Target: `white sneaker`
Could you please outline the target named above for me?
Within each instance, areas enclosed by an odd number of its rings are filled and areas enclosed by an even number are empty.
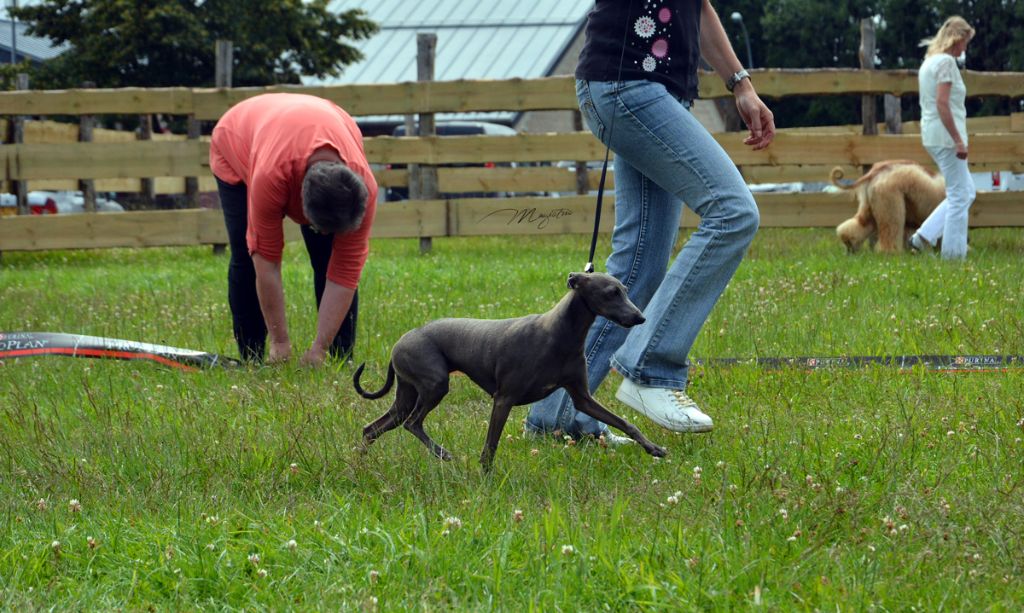
[[[713,427],[712,419],[700,410],[696,403],[681,390],[642,386],[625,377],[616,394],[616,398],[661,426],[676,432],[694,433],[711,431]]]

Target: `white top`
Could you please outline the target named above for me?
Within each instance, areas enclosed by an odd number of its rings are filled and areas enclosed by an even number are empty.
[[[937,88],[940,83],[952,83],[949,101],[949,106],[959,134],[965,145],[968,141],[965,104],[966,88],[954,57],[946,53],[937,53],[925,59],[918,72],[920,105],[921,109],[921,130],[922,144],[926,146],[955,148],[955,143],[943,124],[937,110]]]

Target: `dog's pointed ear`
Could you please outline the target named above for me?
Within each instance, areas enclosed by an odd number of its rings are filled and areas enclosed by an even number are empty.
[[[568,274],[567,287],[570,289],[576,289],[580,280],[581,274],[573,272]]]

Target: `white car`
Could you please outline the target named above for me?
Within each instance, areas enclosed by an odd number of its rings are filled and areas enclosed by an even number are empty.
[[[84,213],[84,197],[81,191],[30,191],[27,196],[30,214],[35,215]],[[15,194],[3,193],[0,197],[0,216],[17,215],[17,200]],[[96,203],[96,211],[101,212],[123,212],[124,208],[116,201],[97,194]]]

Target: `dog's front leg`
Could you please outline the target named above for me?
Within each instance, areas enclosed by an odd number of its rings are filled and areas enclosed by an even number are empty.
[[[608,410],[599,403],[584,389],[573,389],[565,387],[573,401],[575,408],[608,425],[620,430],[641,445],[647,453],[655,457],[664,457],[667,453],[665,449],[649,441],[639,430],[636,426]]]
[[[492,467],[493,463],[493,459],[505,425],[513,405],[509,400],[502,397],[499,393],[495,393],[492,412],[489,424],[484,448],[481,455],[480,461],[485,471],[489,471]]]

